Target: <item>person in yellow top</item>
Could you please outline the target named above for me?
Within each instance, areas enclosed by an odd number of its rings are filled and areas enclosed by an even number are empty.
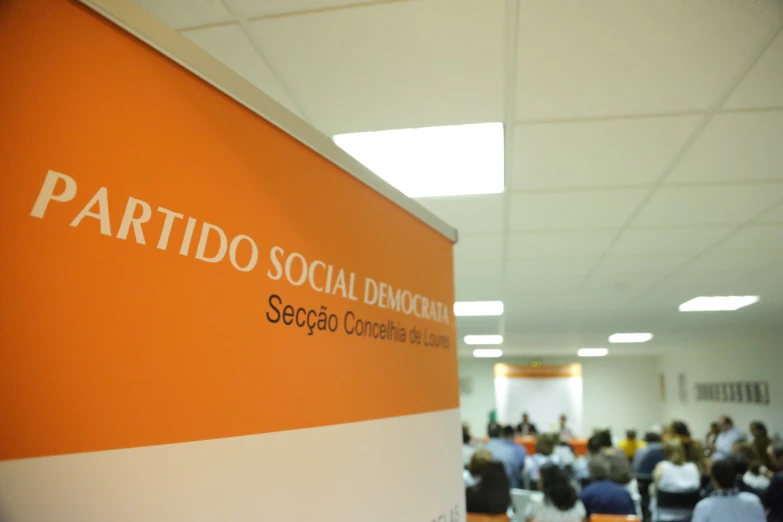
[[[619,441],[617,445],[625,454],[630,461],[632,461],[637,451],[646,446],[646,442],[637,439],[637,434],[636,430],[631,429],[626,431],[626,438]]]

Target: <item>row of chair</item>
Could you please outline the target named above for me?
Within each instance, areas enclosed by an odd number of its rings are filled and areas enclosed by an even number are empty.
[[[640,520],[637,516],[627,515],[613,515],[593,514],[590,519],[590,522],[640,522]],[[510,519],[505,515],[493,515],[467,514],[467,522],[510,522]]]

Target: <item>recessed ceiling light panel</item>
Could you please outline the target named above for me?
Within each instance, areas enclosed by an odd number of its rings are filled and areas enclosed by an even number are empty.
[[[498,316],[503,314],[504,310],[503,302],[499,301],[476,301],[472,302],[455,302],[454,307],[454,316]]]
[[[683,312],[725,311],[734,311],[753,304],[759,301],[759,296],[701,296],[690,300],[680,305],[679,310]]]
[[[477,349],[473,351],[473,356],[477,358],[496,358],[501,357],[503,353],[501,349]]]
[[[464,340],[465,344],[472,345],[497,345],[502,344],[503,340],[503,335],[465,335]]]
[[[504,189],[504,132],[502,123],[481,123],[475,124],[390,130],[337,135],[332,138],[336,144],[377,175],[409,197],[415,198],[428,197],[503,193]]]
[[[600,357],[608,355],[608,349],[604,348],[583,348],[578,350],[578,356],[583,357]]]
[[[643,343],[649,341],[653,338],[653,334],[649,333],[615,333],[609,337],[609,343]]]

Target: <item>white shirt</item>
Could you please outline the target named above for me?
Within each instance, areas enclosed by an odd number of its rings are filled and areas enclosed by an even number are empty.
[[[714,461],[726,458],[730,456],[734,443],[744,438],[743,434],[737,429],[732,427],[729,430],[722,432],[717,436],[715,444],[715,451],[712,456]]]
[[[663,470],[661,478],[656,487],[659,490],[673,493],[694,491],[699,489],[701,484],[701,474],[697,466],[691,462],[687,462],[682,465],[676,465],[669,461],[662,461],[659,465]]]
[[[770,483],[770,479],[762,474],[754,475],[749,471],[744,474],[742,479],[745,484],[750,487],[760,491],[764,491],[769,488]]]
[[[545,501],[535,503],[531,508],[527,518],[529,520],[534,520],[537,522],[582,522],[586,515],[586,510],[582,502],[577,500],[576,504],[570,509],[566,511],[562,511]]]
[[[691,522],[766,522],[767,518],[763,507],[758,497],[750,493],[743,492],[735,495],[723,495],[713,496],[703,499],[696,505]]]

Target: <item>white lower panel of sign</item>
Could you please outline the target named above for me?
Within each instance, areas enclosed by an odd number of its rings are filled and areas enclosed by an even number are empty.
[[[177,444],[0,462],[0,521],[5,522],[289,522],[455,522],[464,520],[464,490],[461,472],[462,465],[459,410],[453,410],[317,428]]]

